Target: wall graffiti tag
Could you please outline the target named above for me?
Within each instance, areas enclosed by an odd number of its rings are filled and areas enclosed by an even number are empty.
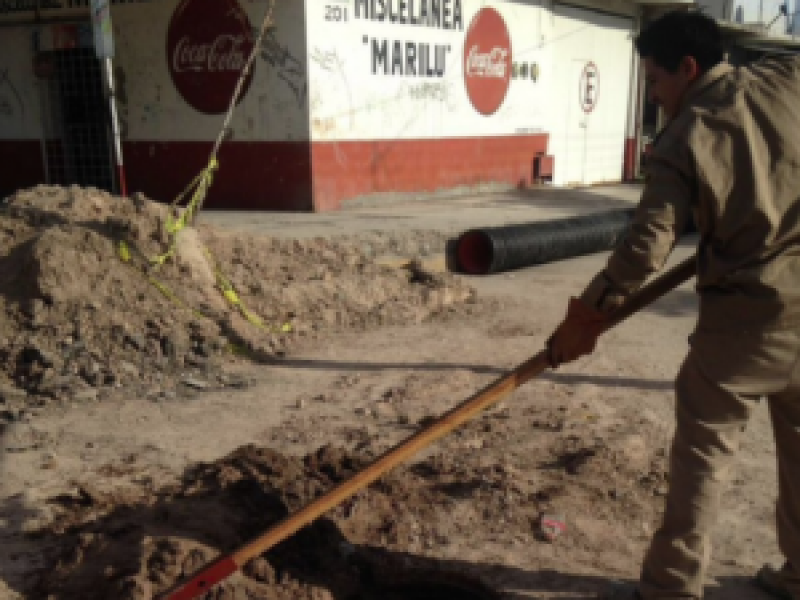
[[[410,86],[408,89],[408,97],[414,100],[421,101],[430,101],[442,103],[452,110],[455,108],[453,81],[438,81],[436,82],[425,82]]]
[[[353,127],[355,117],[353,107],[354,103],[353,92],[349,82],[345,62],[336,50],[324,50],[316,46],[310,54],[310,59],[324,72],[318,75],[325,78],[325,86],[339,91],[342,97],[346,97],[346,107],[342,107],[343,111],[338,117],[347,117],[349,124],[349,129]],[[324,126],[314,127],[317,132],[329,133],[334,129],[330,125],[331,118],[329,117],[329,123]],[[314,100],[318,106],[321,102],[318,93]],[[335,126],[337,118],[332,119]]]
[[[343,66],[343,62],[336,50],[328,50],[324,51],[317,47],[315,47],[311,54],[311,59],[323,69],[327,71],[332,71],[341,70]]]
[[[293,94],[299,106],[303,106],[306,100],[308,87],[304,62],[293,55],[287,45],[281,43],[276,37],[274,31],[270,30],[265,37],[260,48],[260,58],[276,70],[278,77],[285,82]]]
[[[24,117],[25,113],[25,107],[21,96],[16,88],[11,81],[8,69],[4,69],[0,68],[0,116],[11,118],[20,117]]]

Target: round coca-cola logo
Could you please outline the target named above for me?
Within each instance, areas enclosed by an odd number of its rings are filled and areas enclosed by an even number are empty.
[[[166,50],[169,69],[173,83],[185,101],[198,111],[208,114],[220,114],[227,110],[241,72],[253,48],[252,30],[246,14],[235,0],[182,0],[174,13],[168,28]],[[244,84],[240,100],[244,97],[255,71],[252,67]]]
[[[510,85],[512,70],[512,51],[510,37],[505,21],[495,8],[484,7],[474,17],[467,32],[464,49],[464,74],[467,93],[475,109],[480,113],[487,116],[496,112],[502,104],[507,94]]]

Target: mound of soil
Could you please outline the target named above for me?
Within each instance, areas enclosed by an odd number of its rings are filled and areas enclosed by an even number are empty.
[[[171,238],[165,230],[168,208],[139,195],[122,199],[94,189],[41,186],[7,197],[0,211],[0,407],[5,421],[24,418],[28,408],[46,406],[50,400],[94,400],[119,387],[134,387],[142,393],[174,383],[176,375],[197,374],[219,386],[240,384],[225,375],[224,363],[242,357],[268,360],[283,356],[293,348],[340,332],[430,319],[452,307],[476,301],[474,291],[452,275],[428,273],[418,267],[390,268],[375,262],[371,246],[351,239],[282,240],[228,233],[206,226],[184,228],[177,237],[176,252],[156,268],[149,259],[169,253]],[[242,304],[228,302],[223,293],[230,283]],[[124,261],[120,243],[125,242],[130,257]],[[263,326],[253,325],[250,314],[263,321]]]
[[[51,559],[55,566],[44,574],[34,596],[55,600],[148,599],[157,596],[222,552],[233,550],[259,531],[266,529],[365,466],[367,458],[328,446],[302,458],[290,458],[265,448],[246,445],[216,463],[200,465],[188,471],[180,484],[148,496],[104,496],[82,488],[76,494],[52,499],[63,508],[60,515],[43,533],[57,536],[59,551]],[[356,597],[364,589],[377,584],[376,569],[388,572],[398,568],[391,560],[370,555],[369,543],[402,548],[415,536],[436,534],[421,530],[420,523],[436,523],[435,512],[452,500],[427,484],[424,478],[408,470],[398,470],[368,491],[363,492],[246,566],[241,572],[208,594],[208,598],[320,599]]]

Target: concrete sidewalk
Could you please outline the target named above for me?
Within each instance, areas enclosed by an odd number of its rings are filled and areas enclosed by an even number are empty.
[[[411,231],[430,230],[448,234],[456,234],[471,228],[533,222],[619,209],[630,208],[638,202],[642,187],[636,184],[620,184],[574,189],[545,187],[520,190],[513,189],[480,193],[468,193],[449,195],[433,193],[425,196],[391,195],[348,203],[338,212],[318,213],[205,211],[201,214],[201,222],[231,230],[281,237],[297,238],[354,234],[381,231]]]

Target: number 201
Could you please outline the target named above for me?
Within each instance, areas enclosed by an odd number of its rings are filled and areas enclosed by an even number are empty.
[[[325,5],[325,21],[347,21],[347,7],[345,7],[334,5]]]

